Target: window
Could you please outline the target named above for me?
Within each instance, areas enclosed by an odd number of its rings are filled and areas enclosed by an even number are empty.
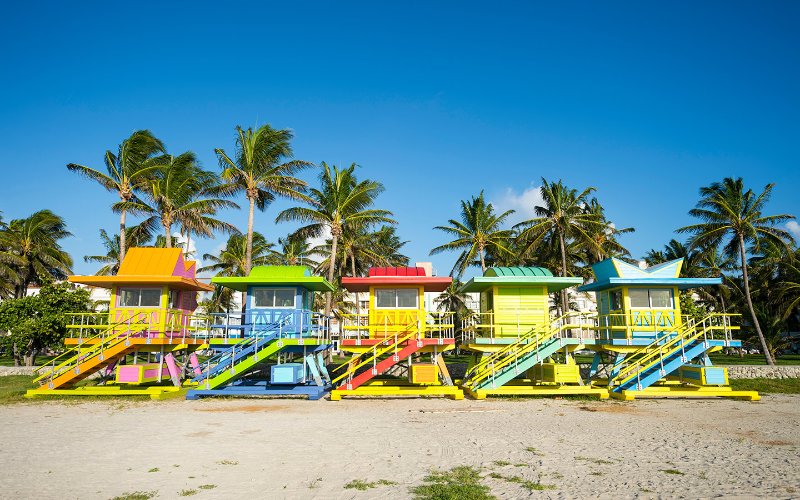
[[[176,290],[169,290],[169,296],[168,307],[172,309],[177,309],[181,307],[180,296],[181,298],[180,292]]]
[[[629,293],[631,304],[631,308],[649,308],[650,306],[648,290],[646,289],[629,289]]]
[[[160,305],[161,290],[156,288],[155,289],[133,288],[121,288],[119,294],[119,307],[159,307]]]
[[[631,308],[673,308],[673,289],[630,289],[629,293],[631,300]]]
[[[254,307],[283,308],[295,308],[295,289],[279,289],[255,288],[253,292]]]
[[[623,310],[622,290],[614,290],[610,292],[610,306],[611,310]]]
[[[418,290],[414,289],[376,289],[376,308],[392,308],[415,309],[418,307]]]

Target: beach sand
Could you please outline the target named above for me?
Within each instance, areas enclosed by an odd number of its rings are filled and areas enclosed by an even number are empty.
[[[157,491],[157,498],[180,498],[181,490],[198,490],[194,498],[405,498],[430,470],[466,465],[479,467],[485,483],[498,498],[588,498],[754,496],[787,498],[800,496],[800,396],[767,396],[759,403],[719,400],[665,400],[625,402],[536,399],[469,401],[419,399],[318,401],[237,399],[233,400],[35,403],[0,407],[0,498],[111,498],[126,492]],[[363,492],[343,487],[356,478],[369,482],[384,479],[398,484],[378,485]],[[531,492],[519,483],[488,476],[493,473],[506,478],[516,476],[554,488]],[[197,489],[201,485],[214,485],[213,489]]]

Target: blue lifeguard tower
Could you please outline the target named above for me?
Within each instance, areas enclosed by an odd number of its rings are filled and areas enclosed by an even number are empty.
[[[216,354],[203,363],[193,380],[197,387],[187,392],[187,399],[212,396],[277,396],[306,395],[310,399],[320,399],[330,387],[330,378],[324,363],[325,353],[332,345],[329,334],[328,318],[313,311],[314,293],[333,291],[333,286],[321,277],[313,276],[306,266],[256,266],[247,277],[214,277],[212,283],[246,293],[245,312],[215,314],[208,346]]]
[[[738,315],[712,312],[701,318],[693,318],[682,314],[679,297],[681,292],[704,286],[721,285],[721,278],[681,278],[680,274],[683,258],[647,268],[641,268],[615,258],[610,258],[592,265],[595,281],[579,287],[579,291],[596,293],[598,307],[596,340],[587,344],[587,348],[596,350],[589,377],[598,378],[598,370],[604,358],[610,354],[613,359],[607,366],[607,386],[612,397],[628,400],[643,397],[708,397],[717,396],[755,400],[760,399],[755,391],[735,391],[728,386],[727,368],[713,366],[708,354],[729,347],[741,347],[741,341],[734,339],[732,333],[740,328],[732,324]]]

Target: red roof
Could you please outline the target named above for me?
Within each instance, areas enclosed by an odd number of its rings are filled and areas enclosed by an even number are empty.
[[[343,287],[352,292],[363,292],[368,291],[370,286],[390,286],[409,285],[424,286],[424,291],[435,292],[440,292],[445,290],[452,282],[452,278],[448,277],[434,277],[426,275],[424,268],[418,267],[380,267],[378,268],[371,268],[369,272],[369,277],[342,277],[342,283]]]
[[[382,277],[391,276],[426,276],[425,268],[419,267],[374,267],[369,269],[369,276],[371,277],[384,276]]]

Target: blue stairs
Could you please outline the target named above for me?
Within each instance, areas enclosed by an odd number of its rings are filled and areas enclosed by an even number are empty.
[[[702,339],[683,343],[683,349],[679,348],[643,367],[638,372],[637,376],[632,377],[624,381],[619,385],[614,386],[611,390],[618,393],[627,390],[643,390],[676,371],[683,365],[688,363],[704,354],[708,347]]]
[[[209,368],[193,378],[193,381],[199,383],[213,377],[234,366],[241,361],[247,358],[258,350],[262,349],[273,341],[278,337],[283,322],[277,322],[267,325],[259,326],[259,330],[258,334],[249,337],[239,343],[235,344],[230,348],[208,359],[205,363]]]
[[[475,390],[486,390],[498,388],[503,386],[538,363],[540,363],[552,355],[562,347],[561,339],[556,337],[552,337],[539,345],[538,349],[535,349],[522,355],[515,361],[493,372],[493,375],[488,375],[482,380],[477,380],[470,384],[470,389]]]

